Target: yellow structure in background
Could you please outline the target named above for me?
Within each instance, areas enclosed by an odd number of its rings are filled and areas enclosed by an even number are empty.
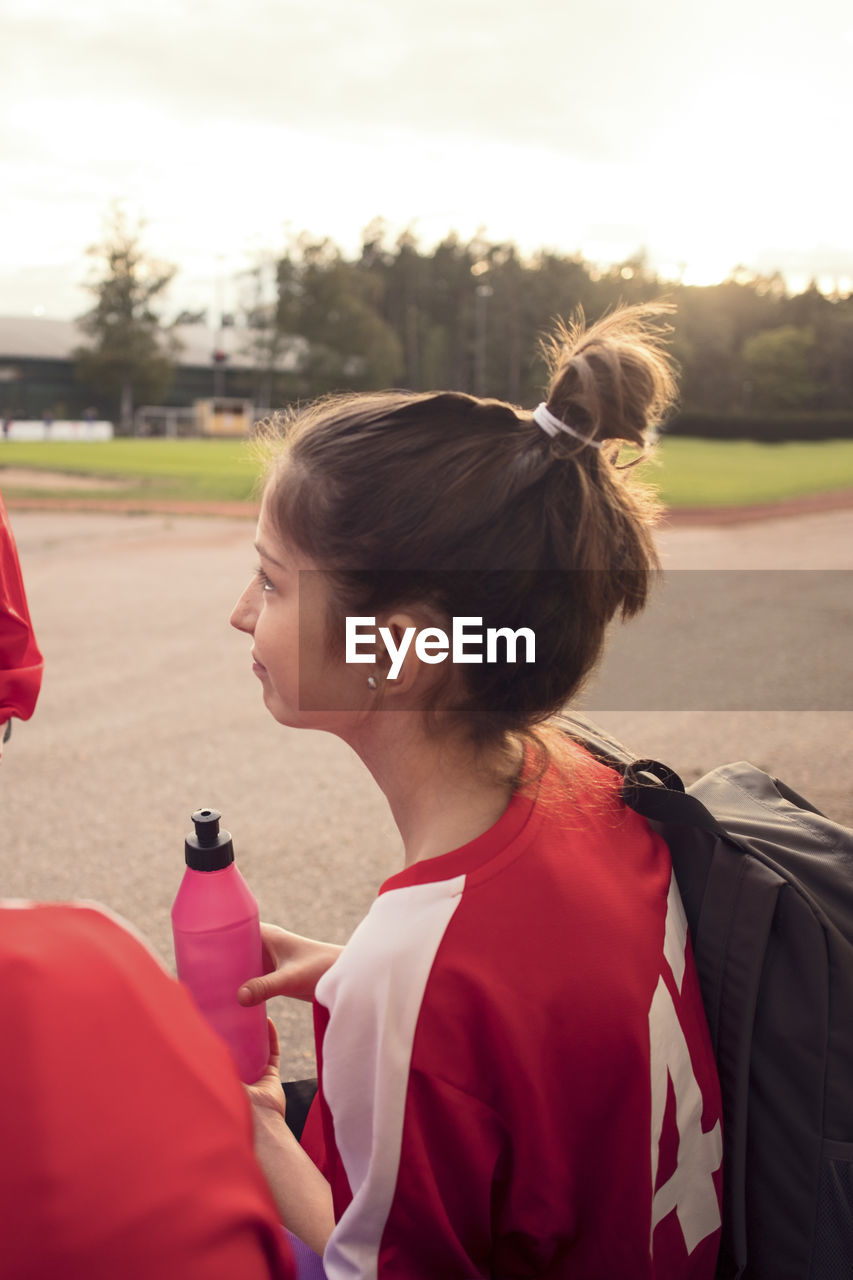
[[[237,398],[217,397],[195,401],[196,430],[199,435],[217,437],[236,437],[249,435],[254,422],[254,406],[251,401]]]

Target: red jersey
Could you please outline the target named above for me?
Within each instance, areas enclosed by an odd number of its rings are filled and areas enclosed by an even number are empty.
[[[294,1273],[276,1211],[254,1156],[249,1103],[226,1049],[202,1020],[190,998],[137,939],[112,918],[91,906],[0,902],[0,1135],[0,1273],[7,1280],[291,1280]]]
[[[720,1090],[682,909],[666,844],[619,797],[619,779],[578,748],[576,766],[566,776],[552,763],[534,799],[517,792],[496,826],[458,850],[414,864],[389,879],[339,959],[317,986],[315,1008],[325,1171],[332,1184],[337,1223],[324,1257],[327,1276],[423,1279],[534,1276],[570,1280],[711,1280],[719,1243],[722,1145]]]

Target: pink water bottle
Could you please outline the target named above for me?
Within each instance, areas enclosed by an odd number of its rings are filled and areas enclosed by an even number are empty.
[[[171,911],[178,977],[190,990],[201,1013],[229,1047],[242,1080],[251,1084],[263,1074],[270,1056],[265,1004],[247,1008],[240,1005],[236,995],[243,982],[263,972],[258,904],[236,866],[230,833],[219,830],[220,814],[212,809],[201,809],[191,815],[195,830],[185,841],[186,869]]]

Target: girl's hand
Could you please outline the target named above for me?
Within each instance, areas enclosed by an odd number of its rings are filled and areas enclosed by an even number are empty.
[[[280,1076],[280,1050],[277,1032],[273,1021],[268,1018],[269,1056],[267,1066],[262,1076],[254,1084],[245,1086],[251,1105],[257,1138],[259,1126],[266,1122],[275,1122],[279,1119],[284,1120],[286,1113],[286,1102]]]
[[[270,1053],[266,1071],[258,1081],[245,1087],[251,1105],[255,1153],[276,1203],[282,1223],[321,1256],[335,1224],[331,1187],[285,1124],[285,1098],[280,1078],[280,1055],[278,1038],[274,1024],[268,1019]]]
[[[285,996],[309,1001],[313,1000],[315,985],[337,958],[343,948],[336,945],[317,941],[289,932],[271,924],[261,923],[261,935],[263,944],[264,974],[245,983],[238,992],[238,999],[242,1005],[252,1006],[276,996]]]

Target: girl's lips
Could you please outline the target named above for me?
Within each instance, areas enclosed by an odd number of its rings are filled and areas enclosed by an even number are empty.
[[[253,671],[256,675],[261,676],[266,674],[266,668],[255,659],[253,662]]]

